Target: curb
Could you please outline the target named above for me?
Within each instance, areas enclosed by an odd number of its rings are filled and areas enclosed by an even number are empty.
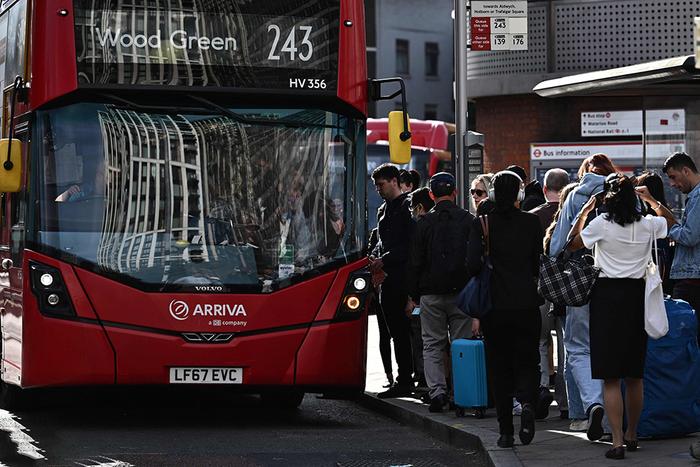
[[[492,467],[522,467],[523,465],[513,449],[502,449],[497,446],[498,435],[491,431],[472,426],[462,421],[467,419],[456,418],[451,414],[436,414],[429,416],[422,410],[416,410],[425,406],[410,407],[380,399],[366,392],[357,400],[360,404],[369,409],[380,413],[397,421],[426,432],[433,437],[452,446],[477,452],[483,465],[488,465]]]

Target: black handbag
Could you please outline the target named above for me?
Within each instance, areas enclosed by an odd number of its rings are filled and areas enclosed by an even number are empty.
[[[564,306],[583,306],[589,302],[592,289],[600,273],[600,269],[594,266],[592,256],[584,255],[579,258],[572,257],[565,249],[557,257],[553,258],[545,255],[541,256],[538,286],[538,291],[541,296],[555,305]]]
[[[463,289],[458,295],[456,301],[456,306],[464,313],[473,318],[482,319],[490,312],[492,305],[490,287],[490,283],[492,268],[490,257],[490,248],[488,216],[479,216],[483,233],[484,247],[483,264],[480,271],[476,276],[472,277]]]

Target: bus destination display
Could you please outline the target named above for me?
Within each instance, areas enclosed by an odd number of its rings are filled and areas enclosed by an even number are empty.
[[[268,0],[264,2],[253,2],[242,0],[195,0],[185,3],[167,0],[147,1],[138,6],[127,5],[117,0],[74,0],[76,49],[79,81],[81,85],[116,85],[204,86],[301,91],[335,94],[337,85],[338,34],[339,22],[339,0]]]

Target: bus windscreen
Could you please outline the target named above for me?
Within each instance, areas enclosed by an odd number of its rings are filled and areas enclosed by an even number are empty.
[[[313,109],[230,109],[246,119],[244,124],[223,114],[188,113],[182,109],[151,111],[98,103],[79,103],[37,113],[33,146],[35,198],[36,214],[28,234],[34,248],[149,291],[174,291],[271,292],[353,259],[361,252],[364,225],[356,217],[354,171],[358,122],[339,114]]]

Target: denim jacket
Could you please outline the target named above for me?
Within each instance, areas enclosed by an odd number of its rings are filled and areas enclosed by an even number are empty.
[[[673,279],[700,279],[700,184],[699,182],[688,195],[685,209],[680,224],[676,224],[672,226],[669,232],[669,237],[674,240],[676,244],[674,257],[671,269],[671,273],[670,277]]]
[[[550,244],[549,255],[554,257],[564,250],[571,229],[582,209],[591,196],[602,192],[605,179],[604,176],[593,173],[586,173],[579,182],[579,186],[574,189],[566,200],[562,207],[562,211],[552,236]]]

